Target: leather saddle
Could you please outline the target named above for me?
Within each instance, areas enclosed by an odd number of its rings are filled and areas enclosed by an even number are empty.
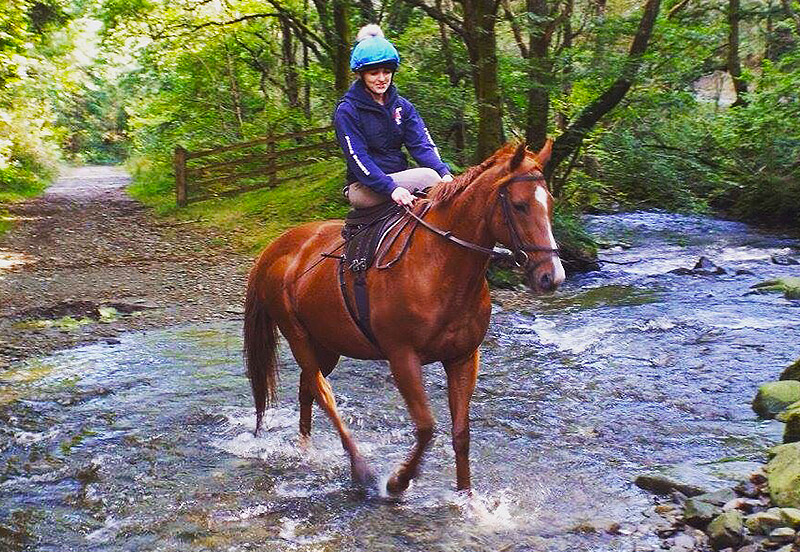
[[[416,226],[416,221],[407,216],[405,210],[394,202],[387,202],[370,208],[354,209],[348,213],[341,233],[346,245],[344,253],[340,258],[338,274],[341,292],[348,311],[351,317],[368,340],[380,350],[372,330],[370,320],[369,299],[366,281],[367,270],[375,264],[376,269],[387,269],[397,262],[409,246],[411,237]],[[410,223],[414,224],[398,254],[391,260],[382,264],[383,258],[402,231]],[[347,270],[353,274],[353,285],[352,300],[347,288],[347,280],[345,276]],[[423,207],[423,216],[427,208]]]

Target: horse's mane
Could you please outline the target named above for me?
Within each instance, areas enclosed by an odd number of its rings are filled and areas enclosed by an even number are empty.
[[[442,182],[436,185],[428,194],[428,199],[434,204],[440,204],[448,201],[463,191],[481,174],[496,164],[500,159],[514,154],[517,149],[519,144],[516,142],[509,142],[491,156],[479,164],[471,167],[461,174],[449,182]]]

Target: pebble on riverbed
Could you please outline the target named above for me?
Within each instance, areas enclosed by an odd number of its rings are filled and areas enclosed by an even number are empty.
[[[660,526],[657,533],[662,539],[662,548],[674,552],[685,552],[713,550],[724,552],[762,552],[773,551],[780,548],[779,552],[800,552],[800,507],[777,507],[770,496],[768,477],[759,471],[752,475],[749,481],[742,482],[730,489],[726,488],[688,498],[678,492],[656,504],[653,511],[671,525],[667,528]]]

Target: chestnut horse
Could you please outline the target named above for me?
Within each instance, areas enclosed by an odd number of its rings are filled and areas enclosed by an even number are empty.
[[[400,494],[417,474],[421,459],[434,434],[434,421],[422,379],[422,365],[441,360],[446,371],[458,490],[470,488],[469,445],[469,406],[478,375],[479,349],[489,325],[491,303],[485,275],[493,247],[497,241],[511,248],[518,263],[524,267],[528,286],[537,292],[553,290],[565,279],[551,227],[552,199],[542,173],[552,151],[549,141],[540,152],[533,154],[522,145],[505,147],[451,182],[437,184],[429,195],[430,208],[424,218],[429,228],[417,227],[406,253],[389,270],[368,270],[367,282],[370,298],[370,318],[376,345],[365,337],[347,311],[337,279],[337,261],[320,257],[340,246],[342,221],[313,222],[289,230],[265,249],[250,272],[247,292],[244,332],[245,360],[255,402],[257,433],[266,405],[275,401],[277,378],[277,328],[284,335],[301,370],[299,389],[300,418],[299,429],[303,442],[310,435],[312,403],[316,400],[332,421],[350,458],[353,480],[362,485],[375,480],[336,408],[333,392],[326,378],[342,355],[356,359],[387,359],[396,385],[404,400],[416,429],[416,441],[407,458],[388,479],[387,491]],[[399,253],[403,236],[391,247]],[[449,233],[430,231],[431,226]],[[402,232],[410,232],[411,223]]]

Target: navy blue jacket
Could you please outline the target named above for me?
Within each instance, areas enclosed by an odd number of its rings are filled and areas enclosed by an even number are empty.
[[[413,105],[398,94],[393,83],[386,91],[384,105],[379,104],[370,96],[361,79],[355,81],[338,105],[333,118],[337,139],[344,153],[348,169],[347,174],[348,182],[358,181],[379,193],[389,195],[397,187],[387,174],[408,169],[408,162],[400,147],[404,145],[408,151],[419,165],[433,169],[442,177],[449,172],[449,168],[441,159],[428,131]]]

